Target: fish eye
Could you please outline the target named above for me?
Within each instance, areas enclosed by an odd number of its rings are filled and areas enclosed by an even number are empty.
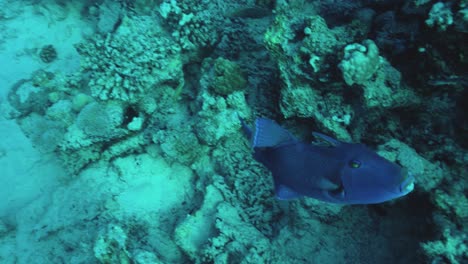
[[[352,168],[359,168],[361,166],[361,162],[358,160],[352,160],[349,162],[349,166]]]

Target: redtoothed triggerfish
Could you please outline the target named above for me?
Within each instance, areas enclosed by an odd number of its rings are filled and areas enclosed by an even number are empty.
[[[278,199],[287,200],[302,197],[310,197],[327,202],[345,204],[371,204],[380,203],[406,195],[414,189],[414,177],[404,168],[382,157],[362,144],[356,144],[343,142],[322,134],[314,132],[313,136],[320,140],[321,144],[309,144],[300,141],[285,129],[273,121],[265,118],[257,118],[253,130],[248,127],[241,118],[241,122],[244,132],[251,142],[255,159],[271,171],[274,180],[275,192]]]

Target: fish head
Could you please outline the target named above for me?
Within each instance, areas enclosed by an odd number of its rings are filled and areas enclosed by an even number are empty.
[[[378,154],[361,144],[351,144],[345,143],[342,148],[348,153],[344,156],[341,172],[342,192],[338,195],[342,195],[341,199],[350,204],[367,204],[380,203],[406,195],[414,189],[414,177],[408,170],[378,155]]]

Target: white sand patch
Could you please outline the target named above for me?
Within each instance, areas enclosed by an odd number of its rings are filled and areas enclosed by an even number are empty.
[[[0,120],[0,160],[0,166],[1,170],[0,177],[0,219],[4,217],[13,222],[15,213],[39,196],[49,193],[58,186],[58,179],[64,176],[64,173],[59,166],[58,161],[49,155],[45,155],[40,153],[32,147],[29,141],[21,132],[16,124],[12,121]]]
[[[72,45],[81,41],[83,36],[92,33],[91,25],[81,19],[80,11],[83,4],[78,1],[73,1],[62,6],[58,5],[55,1],[42,1],[42,4],[30,4],[34,1],[13,1],[1,0],[0,6],[0,104],[6,104],[6,95],[11,86],[19,80],[30,78],[31,73],[39,69],[49,70],[55,72],[71,72],[77,70],[79,66],[79,57]],[[17,210],[42,193],[49,192],[57,185],[57,177],[64,174],[56,163],[47,164],[50,160],[33,148],[28,138],[24,136],[14,121],[8,121],[0,118],[0,166],[1,170],[0,177],[0,217],[13,214]],[[42,62],[38,56],[41,46],[53,44],[58,54],[57,60],[49,64]]]
[[[126,215],[143,215],[155,212],[167,215],[172,214],[171,210],[181,206],[184,201],[188,203],[192,198],[194,193],[193,176],[193,172],[188,168],[177,164],[170,166],[161,158],[154,158],[146,154],[133,156],[115,160],[115,163],[118,169],[122,174],[122,180],[128,184],[126,189],[117,196],[117,200],[121,207],[121,212]]]
[[[78,1],[71,1],[62,6],[52,1],[45,1],[41,4],[32,5],[29,1],[5,1],[0,1],[0,32],[2,32],[0,36],[0,98],[4,97],[8,90],[17,80],[30,78],[31,73],[39,69],[67,73],[75,71],[79,68],[79,56],[73,46],[82,40],[83,36],[93,34],[93,28],[88,22],[82,20],[80,13],[83,4]],[[53,45],[57,51],[58,59],[49,64],[42,62],[38,55],[43,45]]]
[[[124,223],[128,223],[129,219],[141,219],[151,224],[150,230],[162,230],[171,227],[180,215],[186,213],[180,210],[181,205],[192,201],[194,192],[193,181],[194,175],[190,169],[181,165],[169,165],[161,157],[152,157],[147,154],[141,154],[120,158],[111,163],[101,162],[85,170],[67,183],[57,187],[53,190],[37,194],[35,198],[14,214],[16,221],[13,241],[10,236],[5,236],[3,242],[10,238],[9,243],[0,247],[0,261],[8,250],[16,253],[10,256],[17,259],[18,263],[27,263],[47,259],[52,256],[56,258],[61,256],[67,258],[74,256],[86,259],[93,259],[93,253],[92,248],[100,232],[107,224],[105,219],[111,216],[115,220]],[[73,252],[67,252],[62,241],[66,241],[67,246],[74,249]],[[12,227],[11,223],[6,223],[8,228]],[[162,223],[171,225],[165,227]],[[156,236],[161,238],[161,232]]]
[[[36,242],[39,220],[50,221],[51,226],[42,231],[53,230],[58,227],[53,220],[67,213],[52,210],[54,206],[64,208],[68,200],[63,200],[59,205],[54,196],[59,191],[62,184],[60,180],[66,177],[57,160],[34,149],[29,139],[25,137],[15,122],[0,117],[0,235],[6,235],[0,246],[0,263],[27,263],[27,261],[38,263],[54,262],[50,260],[42,262],[40,258],[28,258],[26,253],[22,259],[17,258],[27,252],[39,251],[43,246]],[[92,27],[88,22],[82,20],[80,12],[83,4],[79,1],[69,1],[63,6],[58,5],[56,1],[24,1],[0,0],[0,109],[6,109],[6,96],[10,88],[20,80],[30,78],[32,72],[41,69],[57,73],[69,73],[79,69],[79,57],[75,50],[73,45],[81,41],[84,35],[88,35],[93,32]],[[57,59],[48,64],[40,60],[38,55],[43,45],[53,45],[57,52]],[[17,243],[13,244],[3,243],[7,241]],[[69,216],[76,216],[72,211]]]

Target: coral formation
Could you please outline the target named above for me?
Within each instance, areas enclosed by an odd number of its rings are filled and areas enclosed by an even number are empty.
[[[220,39],[220,30],[222,27],[222,15],[217,8],[217,4],[207,1],[203,2],[187,0],[178,1],[170,0],[164,0],[160,6],[160,15],[166,20],[169,27],[173,30],[172,35],[179,43],[182,48],[186,50],[194,50],[213,46]]]
[[[450,230],[446,229],[443,233],[443,240],[431,242],[424,243],[422,246],[424,250],[427,254],[435,257],[434,261],[443,261],[444,258],[447,258],[451,263],[456,264],[463,263],[458,259],[464,259],[468,258],[468,238],[466,234],[451,234]]]
[[[94,102],[87,105],[82,109],[78,115],[76,120],[76,124],[77,128],[82,130],[85,134],[91,138],[95,138],[99,140],[103,138],[106,139],[113,138],[115,134],[119,134],[119,128],[122,124],[123,120],[123,111],[122,106],[116,103],[109,102],[111,103],[103,104]]]
[[[343,73],[343,77],[347,85],[362,84],[371,78],[379,68],[381,63],[381,59],[379,55],[378,48],[372,40],[365,40],[362,45],[357,43],[347,45],[344,49],[344,58],[339,65],[339,67]]]
[[[46,45],[42,47],[39,53],[39,56],[42,61],[46,63],[50,63],[54,61],[57,57],[57,52],[53,45]]]
[[[247,81],[245,78],[239,65],[234,62],[227,60],[223,58],[217,58],[214,63],[214,71],[213,90],[217,93],[223,95],[228,95],[235,91],[244,89],[246,87]]]
[[[450,9],[450,4],[441,2],[436,2],[432,7],[429,14],[429,18],[425,21],[428,26],[433,27],[438,27],[440,30],[445,31],[448,27],[452,25],[454,21],[452,12]]]
[[[180,83],[183,76],[181,56],[179,52],[180,48],[155,21],[144,17],[124,17],[115,34],[105,36],[97,35],[88,42],[79,44],[76,48],[82,57],[82,70],[89,73],[92,77],[87,83],[93,97],[102,100],[115,99],[133,103],[137,102],[165,83]]]

